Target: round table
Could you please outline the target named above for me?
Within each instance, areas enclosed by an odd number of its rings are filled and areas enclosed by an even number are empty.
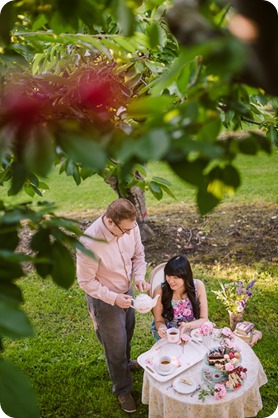
[[[142,394],[142,402],[149,405],[149,418],[234,418],[255,417],[262,408],[262,402],[259,389],[263,384],[267,383],[267,378],[259,359],[249,345],[239,338],[235,337],[235,344],[240,348],[242,357],[242,366],[247,368],[247,376],[242,386],[232,392],[227,392],[226,396],[221,400],[217,400],[212,396],[207,396],[204,401],[198,399],[199,391],[194,394],[179,394],[173,388],[173,379],[163,382],[159,382],[154,378],[145,370],[144,372]],[[181,376],[187,376],[192,378],[206,390],[207,384],[202,380],[201,371],[204,366],[204,361],[201,361],[182,373]]]

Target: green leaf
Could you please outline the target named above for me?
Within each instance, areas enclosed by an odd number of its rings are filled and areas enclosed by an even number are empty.
[[[43,259],[47,260],[43,263],[35,263],[35,267],[37,272],[40,276],[44,278],[48,276],[51,272],[52,268],[52,264],[50,259],[51,257],[51,250],[52,250],[50,238],[50,231],[46,229],[40,228],[33,236],[30,242],[30,248],[37,253],[37,257]]]
[[[129,39],[119,36],[115,37],[114,36],[113,40],[124,49],[132,53],[134,53],[136,52],[137,44],[131,39]]]
[[[155,48],[158,46],[164,45],[163,44],[164,37],[166,40],[166,35],[165,37],[164,32],[162,29],[160,25],[157,21],[154,21],[149,27],[147,30],[147,31],[149,38],[149,47],[151,48]]]
[[[166,96],[160,97],[145,97],[133,100],[128,107],[128,112],[129,116],[135,119],[142,118],[146,118],[150,116],[150,114],[163,112],[168,110],[168,108],[173,101],[173,98]]]
[[[207,160],[202,159],[198,159],[192,162],[184,160],[184,161],[173,162],[169,162],[169,164],[173,171],[181,178],[189,183],[194,185],[201,186],[204,184],[204,180],[203,171],[207,164]]]
[[[13,302],[5,300],[0,300],[0,333],[8,336],[12,338],[17,338],[28,337],[33,335],[33,330],[31,325],[24,311],[20,310]]]
[[[19,242],[19,239],[17,230],[14,231],[9,228],[7,231],[5,231],[2,224],[0,222],[0,249],[5,249],[13,251],[15,250]]]
[[[197,134],[197,135],[200,140],[204,142],[214,142],[218,135],[220,131],[222,124],[219,116],[217,112],[216,111],[214,115],[213,115],[215,119],[211,120],[210,120],[202,125],[201,130],[200,128]]]
[[[8,45],[10,42],[10,31],[11,31],[16,20],[16,12],[13,1],[10,1],[6,2],[5,0],[5,4],[0,11],[0,45]]]
[[[238,172],[236,168],[230,164],[228,164],[223,167],[219,167],[219,166],[213,168],[208,174],[209,181],[211,181],[217,179],[229,186],[231,186],[236,189],[240,186],[240,177]]]
[[[163,196],[163,192],[160,186],[156,183],[151,181],[149,184],[149,186],[150,190],[157,200],[161,200],[161,199]]]
[[[27,195],[31,197],[34,197],[35,195],[35,191],[31,185],[29,184],[25,184],[24,186],[24,190]]]
[[[154,129],[147,133],[146,133],[144,137],[137,141],[136,151],[136,155],[146,161],[151,160],[158,160],[166,154],[169,148],[170,142],[168,137],[165,131],[161,129]]]
[[[6,414],[10,417],[31,418],[39,418],[40,415],[36,398],[32,385],[28,378],[21,373],[13,364],[0,358],[0,404],[5,414]]]
[[[161,185],[170,186],[172,186],[172,183],[171,183],[167,180],[163,178],[155,176],[151,178],[153,179],[152,180]]]
[[[152,96],[157,96],[159,95],[176,80],[183,69],[188,63],[188,61],[186,61],[187,53],[185,50],[181,50],[180,55],[174,60],[172,64],[167,71],[165,71],[158,81],[151,90]]]
[[[160,187],[170,196],[174,199],[177,200],[176,196],[175,195],[171,189],[167,186],[160,184]]]
[[[204,215],[211,211],[219,204],[220,200],[210,193],[203,187],[202,187],[198,189],[197,198],[197,205],[201,215]]]
[[[125,36],[131,36],[133,33],[135,25],[135,18],[133,13],[129,6],[129,2],[125,0],[116,0],[114,2],[116,10],[115,11],[116,17],[118,24],[122,31]]]
[[[35,31],[42,28],[48,21],[48,20],[44,14],[39,14],[39,16],[33,20],[32,26],[32,30]]]
[[[136,172],[136,171],[140,173],[143,177],[146,177],[147,176],[147,172],[145,166],[139,164],[135,164],[134,167],[134,172]]]
[[[81,163],[88,167],[97,171],[101,170],[105,168],[106,160],[106,155],[99,144],[93,141],[89,138],[73,135],[69,135],[66,137],[61,138],[61,145],[66,153],[68,154],[73,161]],[[70,174],[73,175],[73,172]]]
[[[23,299],[21,290],[16,284],[9,282],[6,283],[2,282],[0,284],[0,300],[4,300],[5,301],[14,303],[20,305],[23,301]]]
[[[24,157],[26,165],[30,172],[33,172],[42,177],[46,176],[50,169],[54,161],[55,157],[53,142],[53,138],[48,130],[44,128],[40,127],[35,127],[29,136],[24,152]]]
[[[28,174],[26,166],[22,163],[17,162],[12,165],[12,183],[11,187],[8,192],[9,196],[18,194],[19,192],[22,188],[26,180]]]
[[[22,267],[18,264],[9,263],[7,262],[2,262],[4,261],[0,259],[0,274],[1,280],[6,280],[8,281],[22,277],[24,274]]]
[[[256,154],[258,150],[258,146],[257,142],[255,138],[251,136],[247,136],[249,137],[243,138],[238,140],[238,147],[241,153],[248,155],[256,155]]]
[[[76,277],[76,273],[75,264],[73,260],[73,257],[65,246],[60,243],[55,241],[52,246],[52,258],[54,265],[52,270],[51,275],[54,281],[60,286],[67,289],[72,285]]]
[[[50,231],[46,229],[42,228],[39,227],[38,231],[33,235],[30,244],[31,249],[36,252],[40,251],[44,251],[46,253],[51,251],[50,235]]]

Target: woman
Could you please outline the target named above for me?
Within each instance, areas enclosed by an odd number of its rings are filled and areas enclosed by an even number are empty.
[[[157,286],[154,292],[154,298],[158,293],[160,296],[156,305],[153,309],[154,320],[150,327],[156,341],[161,338],[166,337],[167,328],[175,327],[180,329],[181,333],[189,332],[208,320],[208,307],[205,287],[202,281],[193,278],[191,267],[189,262],[186,257],[180,256],[175,256],[168,261],[164,268],[165,280],[161,285]]]

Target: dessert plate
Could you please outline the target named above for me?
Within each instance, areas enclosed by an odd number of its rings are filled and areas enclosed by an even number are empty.
[[[173,363],[171,363],[171,368],[167,371],[161,371],[159,367],[159,362],[157,361],[154,365],[154,370],[159,374],[163,376],[166,376],[171,374],[175,372],[177,368],[177,365]]]
[[[167,343],[161,348],[160,353],[162,355],[167,355],[172,357],[176,357],[178,358],[183,352],[183,347],[180,345],[179,345],[172,343]]]
[[[225,384],[228,380],[228,374],[222,373],[216,373],[212,366],[207,366],[202,369],[202,377],[205,382],[211,386],[214,387],[216,383],[221,383],[225,385]],[[242,383],[237,386],[233,388],[226,388],[227,392],[232,392],[240,388],[244,383],[244,381],[242,381]]]
[[[192,382],[192,384],[188,384],[183,382],[182,380],[183,376],[178,376],[173,382],[173,387],[175,391],[181,394],[188,394],[193,392],[197,387],[197,382],[191,378],[190,377],[184,376],[184,378],[185,378]]]

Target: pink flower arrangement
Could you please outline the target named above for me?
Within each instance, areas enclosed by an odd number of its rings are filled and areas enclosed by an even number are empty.
[[[214,392],[214,397],[216,400],[220,400],[220,399],[224,398],[227,392],[225,386],[226,385],[220,384],[216,384],[214,387],[215,391]]]
[[[212,322],[208,321],[206,321],[198,327],[199,331],[201,335],[205,336],[213,334],[214,330],[214,324]]]

